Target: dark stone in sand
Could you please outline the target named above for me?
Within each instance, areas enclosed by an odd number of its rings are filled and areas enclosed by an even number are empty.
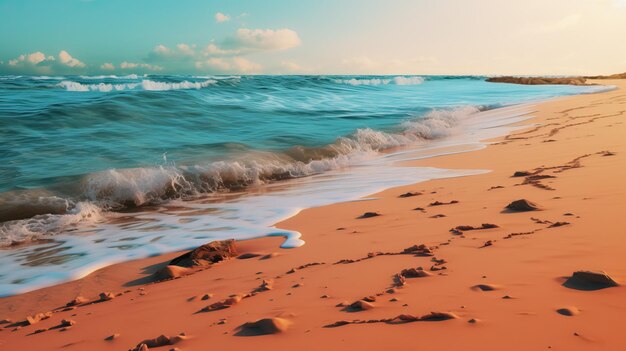
[[[524,199],[520,199],[512,202],[506,206],[506,210],[507,209],[511,211],[518,212],[533,211],[541,209],[538,205],[528,200]]]
[[[380,214],[375,212],[365,212],[364,214],[356,218],[359,219],[363,219],[370,218],[378,216],[380,216]]]
[[[108,341],[112,341],[120,337],[120,336],[121,335],[116,333],[106,337],[105,340]]]
[[[285,332],[289,328],[290,322],[286,319],[275,317],[277,318],[266,318],[258,320],[254,322],[247,322],[240,326],[240,331],[234,335],[241,336],[252,336],[274,334]]]
[[[400,274],[400,275],[407,278],[415,278],[426,277],[431,276],[431,273],[424,271],[422,267],[417,267],[419,268],[415,268],[403,269]]]
[[[446,205],[452,204],[456,204],[460,202],[457,200],[453,200],[449,202],[444,202],[436,201],[429,204],[430,207]]]
[[[423,244],[419,244],[421,245],[414,245],[410,247],[406,248],[401,252],[404,254],[414,254],[417,256],[433,256],[433,253],[431,249],[425,245]]]
[[[527,171],[516,171],[513,175],[513,177],[523,177],[531,175],[531,172]]]
[[[232,238],[228,240],[210,242],[180,256],[173,259],[169,264],[183,267],[206,266],[237,256],[237,251],[235,246],[235,242]]]
[[[611,287],[616,287],[620,285],[607,274],[602,271],[597,272],[587,271],[577,271],[563,283],[563,286],[574,289],[579,290],[585,290],[589,291],[594,290],[598,290]]]
[[[551,228],[558,227],[566,225],[568,225],[571,223],[567,222],[556,222],[552,224],[548,227]]]
[[[575,316],[579,314],[580,312],[581,311],[574,307],[565,307],[563,308],[557,309],[556,312],[562,315],[572,317],[570,316]]]
[[[472,287],[473,290],[488,291],[493,291],[498,289],[498,287],[494,285],[488,284],[479,284]]]
[[[399,195],[400,198],[404,198],[416,196],[422,195],[422,193],[420,192],[409,192]]]
[[[344,310],[350,312],[355,312],[359,311],[368,310],[374,308],[374,305],[369,302],[363,300],[359,300],[354,302],[345,308]]]
[[[459,318],[455,314],[448,312],[430,312],[432,313],[423,316],[418,319],[421,321],[442,321]]]

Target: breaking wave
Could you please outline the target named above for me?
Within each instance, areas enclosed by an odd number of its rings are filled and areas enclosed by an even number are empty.
[[[187,166],[163,165],[165,166],[122,169],[111,169],[86,175],[62,194],[36,190],[0,194],[0,221],[5,221],[0,226],[0,247],[45,238],[81,222],[99,221],[104,211],[112,211],[153,204],[175,199],[192,199],[206,194],[244,189],[251,186],[288,179],[303,177],[350,166],[357,162],[377,156],[392,148],[415,145],[428,140],[444,137],[453,133],[459,122],[468,116],[480,111],[478,107],[467,106],[459,108],[444,110],[434,110],[418,119],[402,123],[394,133],[366,128],[357,130],[350,135],[339,138],[332,143],[319,147],[295,146],[281,152],[251,151],[234,159]]]
[[[340,79],[335,79],[334,81],[335,83],[352,85],[354,86],[367,85],[371,86],[392,84],[399,85],[418,85],[424,83],[424,78],[420,77],[412,76],[407,77],[403,76],[398,76],[391,78],[362,78]]]
[[[69,91],[78,92],[87,92],[92,91],[105,92],[131,90],[161,91],[190,89],[201,89],[217,83],[217,81],[213,79],[204,80],[204,81],[194,82],[185,80],[181,82],[163,82],[148,80],[143,80],[140,82],[114,84],[110,83],[86,84],[73,81],[63,81],[56,85]]]

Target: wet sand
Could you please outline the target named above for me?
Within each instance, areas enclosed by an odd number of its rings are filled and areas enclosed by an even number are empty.
[[[525,127],[479,151],[413,161],[409,165],[462,169],[489,169],[493,172],[473,176],[438,180],[392,189],[371,196],[374,200],[343,203],[306,210],[276,226],[301,232],[307,245],[296,249],[278,249],[282,238],[266,238],[236,243],[240,256],[173,280],[153,283],[153,275],[180,252],[106,267],[83,279],[0,300],[0,319],[7,318],[0,326],[0,350],[109,350],[150,349],[299,350],[413,350],[417,348],[448,350],[460,348],[468,350],[618,350],[626,346],[626,335],[621,330],[626,320],[626,289],[609,282],[626,284],[626,159],[626,81],[603,80],[597,83],[615,85],[621,89],[603,93],[568,97],[536,105],[536,111]],[[65,306],[79,296],[75,306]]]

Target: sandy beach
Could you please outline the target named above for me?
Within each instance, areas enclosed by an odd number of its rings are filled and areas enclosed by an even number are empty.
[[[371,195],[367,201],[348,202],[308,209],[275,226],[302,233],[306,245],[295,249],[279,249],[282,238],[272,237],[236,242],[238,257],[213,264],[207,269],[195,269],[180,278],[156,282],[154,275],[181,252],[109,266],[82,279],[0,300],[0,349],[5,350],[286,350],[414,350],[419,348],[445,350],[620,350],[626,347],[626,336],[621,330],[626,320],[625,289],[611,282],[626,284],[626,217],[624,213],[626,166],[626,81],[606,80],[592,82],[619,87],[609,92],[564,97],[537,104],[523,128],[496,140],[483,150],[412,161],[407,166],[491,170],[485,174],[424,182]]]

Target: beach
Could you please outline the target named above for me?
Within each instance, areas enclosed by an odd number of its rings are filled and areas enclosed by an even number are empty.
[[[176,278],[157,282],[154,275],[183,251],[110,265],[78,280],[0,299],[0,349],[9,350],[129,350],[153,343],[149,349],[205,350],[212,347],[227,350],[280,350],[290,348],[306,350],[412,350],[417,348],[503,350],[618,350],[626,346],[626,336],[619,330],[626,320],[625,289],[606,282],[626,283],[625,219],[624,215],[626,156],[626,83],[622,80],[589,81],[618,87],[614,91],[568,96],[532,104],[530,119],[518,123],[510,135],[491,140],[485,149],[404,162],[403,166],[431,167],[458,170],[490,170],[481,174],[432,180],[389,189],[363,199],[304,209],[296,215],[274,225],[278,228],[301,233],[306,245],[282,250],[283,236],[236,241],[238,256]],[[594,274],[590,284],[578,271],[604,272],[608,275]],[[44,313],[30,322],[26,317]],[[67,306],[80,295],[85,298]],[[261,324],[245,324],[265,319]],[[509,207],[516,200],[527,200]]]

